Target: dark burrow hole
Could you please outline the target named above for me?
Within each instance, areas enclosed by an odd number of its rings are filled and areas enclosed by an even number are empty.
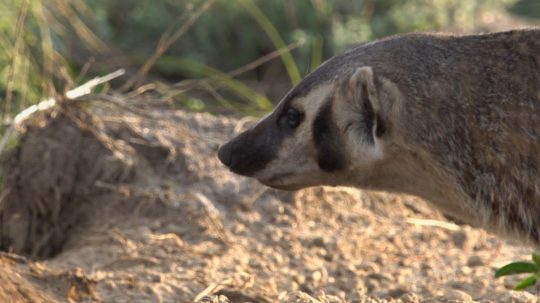
[[[91,204],[89,197],[95,197],[106,190],[95,185],[97,181],[109,184],[125,182],[134,177],[133,167],[126,164],[125,160],[114,156],[109,144],[105,144],[103,140],[114,140],[103,133],[97,137],[95,132],[101,129],[93,116],[77,111],[69,116],[61,113],[40,117],[40,121],[33,122],[20,137],[17,146],[3,155],[0,163],[3,167],[0,171],[1,190],[0,195],[0,250],[26,256],[32,259],[45,259],[53,257],[62,252],[65,244],[74,230],[81,228],[90,220],[96,206]],[[130,149],[117,151],[125,156],[130,157]]]

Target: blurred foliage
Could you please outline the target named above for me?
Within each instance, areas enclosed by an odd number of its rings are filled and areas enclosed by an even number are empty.
[[[414,0],[406,1],[384,0],[217,0],[210,9],[202,14],[187,31],[166,50],[150,71],[151,78],[173,82],[184,79],[204,77],[223,82],[211,96],[222,104],[235,105],[239,99],[242,106],[252,101],[252,109],[267,110],[270,106],[267,97],[273,90],[265,82],[278,81],[288,87],[317,66],[326,58],[354,44],[397,33],[427,30],[432,31],[450,28],[472,31],[478,26],[481,13],[492,11],[500,12],[510,7],[514,13],[540,14],[537,0],[482,0],[470,1],[448,0]],[[185,24],[198,8],[208,0],[9,0],[2,0],[0,7],[0,116],[7,116],[32,103],[86,80],[82,75],[90,67],[89,76],[109,72],[118,67],[130,67],[135,70],[145,63],[154,52],[164,34],[173,32]],[[302,44],[289,54],[285,53],[270,63],[252,69],[238,77],[229,77],[226,73],[290,44]],[[180,103],[197,110],[204,109],[207,102],[202,96],[184,96]],[[15,26],[21,15],[21,8],[27,1],[29,5],[22,27]],[[6,98],[10,94],[13,101],[8,114],[4,115]],[[232,93],[220,95],[222,89]],[[269,71],[279,76],[268,77]],[[249,86],[237,80],[249,81]],[[265,85],[252,85],[262,81]]]
[[[384,0],[298,0],[294,1],[278,0],[255,0],[253,1],[275,28],[286,44],[300,40],[305,42],[305,46],[295,51],[295,60],[304,75],[308,70],[311,62],[311,54],[323,47],[323,57],[339,52],[352,45],[391,34],[424,30],[440,30],[457,24],[465,30],[472,30],[477,26],[479,12],[489,10],[501,10],[517,1],[513,0],[487,0],[467,1],[445,0],[416,0],[406,1]],[[170,49],[168,53],[193,59],[222,70],[229,70],[247,63],[275,49],[276,46],[257,22],[252,13],[242,0],[222,0],[215,4],[212,9],[202,16],[189,32]],[[165,29],[180,18],[188,16],[203,0],[184,1],[158,0],[154,1],[138,0],[125,1],[121,0],[93,0],[87,2],[95,14],[99,36],[108,41],[112,41],[126,53],[140,61],[149,56],[155,47],[155,43]]]
[[[514,14],[519,15],[530,18],[540,18],[540,1],[536,0],[520,0],[510,7],[509,11]]]
[[[51,93],[53,89],[52,82],[43,79],[50,79],[54,55],[49,33],[49,29],[44,21],[44,13],[38,1],[27,2],[28,6],[23,8],[20,0],[2,0],[0,4],[0,101],[0,118],[3,118],[7,104],[10,115],[25,106],[26,100],[37,100]],[[8,86],[16,107],[6,103]],[[18,24],[20,17],[22,22]]]

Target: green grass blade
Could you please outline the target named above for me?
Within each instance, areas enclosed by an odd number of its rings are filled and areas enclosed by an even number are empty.
[[[175,69],[188,71],[201,76],[208,77],[222,85],[235,94],[249,103],[254,104],[262,110],[267,111],[272,109],[273,105],[265,96],[256,92],[243,83],[231,77],[225,73],[199,62],[190,59],[167,56],[162,56],[158,61],[156,65],[168,69]]]
[[[277,50],[287,47],[277,30],[266,16],[255,3],[251,0],[239,0],[240,4],[244,6],[259,25],[266,33],[274,45]],[[293,85],[299,84],[301,77],[297,66],[292,56],[288,51],[280,56],[286,69],[290,79]]]
[[[495,272],[495,278],[503,276],[508,275],[523,273],[533,273],[538,271],[538,267],[536,264],[529,262],[522,261],[518,262],[514,262],[506,265],[499,269]]]
[[[536,274],[533,274],[522,280],[512,289],[517,290],[522,290],[528,287],[533,286],[536,284],[538,278]]]
[[[535,264],[540,268],[540,254],[536,253],[533,252],[532,255],[532,259]]]
[[[322,62],[323,50],[323,40],[322,36],[317,36],[314,40],[313,42],[311,58],[310,65],[310,71],[314,71]]]

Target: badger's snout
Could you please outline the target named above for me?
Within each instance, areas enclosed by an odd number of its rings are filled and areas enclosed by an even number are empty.
[[[271,160],[275,158],[279,144],[276,140],[276,136],[272,133],[271,127],[267,127],[266,123],[262,123],[253,128],[249,129],[222,145],[218,150],[218,159],[233,172],[245,176],[251,176],[263,169]]]
[[[226,166],[231,171],[238,174],[245,175],[249,176],[250,170],[247,166],[246,159],[248,163],[249,161],[250,155],[246,153],[245,147],[245,140],[241,137],[246,135],[242,134],[243,135],[238,136],[225,143],[219,148],[217,153],[218,157],[222,164]]]
[[[218,159],[233,172],[240,175],[249,176],[253,175],[253,174],[264,166],[257,157],[257,150],[261,150],[257,146],[253,144],[254,142],[249,133],[245,132],[227,142],[218,149]]]
[[[224,144],[218,150],[218,159],[233,172],[241,175],[253,177],[260,176],[261,171],[265,170],[270,162],[276,159],[278,155],[278,151],[282,146],[285,135],[278,127],[275,116],[270,115],[265,118],[253,126]]]
[[[231,167],[233,159],[232,156],[232,145],[230,141],[220,146],[218,150],[218,157],[222,164],[223,164],[227,167]]]

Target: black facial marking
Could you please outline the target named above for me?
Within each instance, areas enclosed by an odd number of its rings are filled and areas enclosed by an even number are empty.
[[[529,234],[530,234],[530,238],[534,240],[536,244],[540,243],[540,236],[537,227],[537,225],[533,225],[531,226]]]
[[[276,157],[279,148],[282,142],[288,133],[280,130],[275,123],[276,118],[270,115],[266,120],[262,121],[252,129],[247,130],[219,148],[218,156],[222,163],[226,165],[231,171],[242,175],[249,176],[261,170],[272,160]]]
[[[228,167],[233,172],[241,175],[250,176],[265,168],[267,164],[277,157],[278,151],[282,144],[283,140],[293,134],[295,130],[305,118],[304,113],[290,106],[291,102],[304,92],[296,88],[286,96],[284,100],[272,114],[252,128],[245,131],[228,142],[219,148],[218,153],[218,157],[222,163]]]
[[[338,129],[333,119],[332,112],[332,102],[327,102],[321,108],[317,115],[313,125],[313,132],[314,140],[318,153],[318,163],[320,168],[325,171],[336,171],[344,168],[346,164],[345,156],[342,148],[343,146],[343,141]]]
[[[294,88],[286,95],[282,101],[281,101],[279,106],[283,109],[288,109],[293,101],[297,98],[301,97],[307,93],[304,87],[304,86],[303,82],[306,80],[303,80],[299,85]]]
[[[304,114],[296,109],[292,107],[288,107],[284,112],[281,117],[279,123],[280,123],[282,128],[287,128],[291,130],[293,130],[297,128],[303,120],[304,118]]]
[[[386,127],[380,116],[381,115],[376,115],[376,128],[375,133],[378,138],[380,138],[386,131]]]
[[[369,96],[366,85],[364,83],[361,90],[361,95],[363,106],[363,112],[364,126],[363,130],[365,131],[366,138],[370,144],[374,144],[373,131],[375,120],[375,116],[373,108]]]

